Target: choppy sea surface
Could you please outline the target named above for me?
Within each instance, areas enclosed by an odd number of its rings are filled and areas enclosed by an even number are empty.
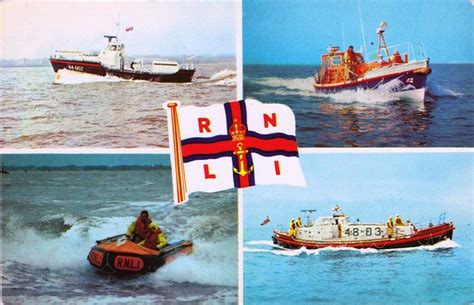
[[[165,101],[178,100],[184,105],[191,104],[201,106],[227,102],[236,98],[236,71],[235,60],[224,60],[217,61],[211,60],[195,64],[196,73],[191,83],[178,84],[174,83],[157,83],[142,81],[127,81],[114,77],[101,77],[63,70],[58,81],[51,66],[37,67],[0,68],[1,117],[0,122],[2,129],[0,140],[0,148],[59,148],[82,147],[120,148],[141,147],[168,147],[168,139],[166,115],[162,105]]]
[[[246,227],[244,231],[244,304],[444,304],[471,304],[474,300],[474,249],[472,225],[457,225],[452,240],[447,240],[432,246],[392,250],[363,249],[359,250],[329,248],[318,250],[287,250],[274,246],[271,239],[273,223],[262,227]]]
[[[9,175],[2,175],[2,257],[1,261],[3,304],[180,304],[184,303],[205,304],[236,304],[238,275],[237,268],[237,200],[235,191],[207,194],[195,193],[188,203],[176,208],[172,202],[170,170],[147,170],[53,171],[11,171]],[[86,258],[96,240],[125,232],[128,226],[143,209],[147,209],[152,219],[164,229],[170,241],[185,239],[191,239],[194,243],[193,255],[179,257],[174,261],[152,273],[138,276],[120,277],[104,274],[91,266]]]
[[[310,147],[474,147],[474,64],[431,64],[433,72],[428,77],[427,93],[424,103],[416,103],[392,98],[389,93],[389,88],[371,91],[344,92],[330,96],[315,94],[312,87],[314,75],[319,66],[251,65],[244,65],[244,95],[247,99],[251,97],[267,103],[282,103],[291,107],[296,116],[298,146]]]

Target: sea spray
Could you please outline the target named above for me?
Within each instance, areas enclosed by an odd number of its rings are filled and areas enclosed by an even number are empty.
[[[236,86],[237,82],[237,72],[234,70],[229,69],[225,69],[212,75],[208,81],[206,81],[207,84],[211,86],[222,86],[229,87]]]
[[[273,88],[281,88],[287,90],[291,90],[291,92],[287,92],[287,94],[299,94],[306,95],[309,93],[314,93],[314,89],[313,87],[314,81],[313,77],[301,78],[292,78],[270,77],[264,77],[266,78],[261,78],[253,80],[252,81],[260,85]],[[284,94],[285,91],[280,91],[280,94]]]
[[[87,255],[91,247],[95,244],[96,240],[119,234],[124,232],[128,226],[134,219],[133,217],[112,217],[104,219],[97,217],[92,217],[87,219],[68,216],[65,219],[65,223],[71,225],[71,228],[58,236],[52,236],[46,232],[42,232],[33,227],[29,227],[19,223],[19,220],[13,218],[8,221],[6,227],[6,231],[15,232],[19,233],[14,235],[10,234],[3,241],[3,260],[10,261],[14,261],[42,268],[55,269],[72,268],[88,266],[89,264],[86,260]],[[13,230],[18,227],[23,228],[19,230]]]
[[[237,286],[237,266],[235,263],[237,260],[237,252],[238,252],[236,240],[232,239],[228,239],[220,242],[209,242],[203,243],[198,241],[194,243],[192,255],[184,256],[178,258],[175,263],[167,265],[157,271],[154,275],[156,279],[183,283],[187,282],[207,285],[226,286]]]
[[[430,82],[428,82],[427,90],[429,94],[430,94],[436,97],[444,97],[461,98],[465,96],[467,94],[458,91],[456,90],[443,85]]]
[[[451,240],[446,240],[434,245],[394,249],[386,249],[364,248],[361,249],[349,247],[326,247],[324,248],[311,250],[303,247],[299,249],[286,249],[276,245],[272,245],[270,241],[251,241],[245,242],[245,244],[252,245],[270,246],[274,249],[243,247],[243,252],[254,253],[268,253],[278,255],[289,256],[312,255],[334,252],[356,252],[362,254],[370,254],[403,251],[401,252],[410,251],[418,251],[422,250],[429,251],[435,251],[441,249],[446,249],[460,247],[460,245]]]
[[[69,85],[76,84],[92,83],[99,82],[115,82],[126,81],[126,80],[113,76],[102,76],[91,74],[74,71],[63,69],[61,69],[56,73],[54,83],[57,84]]]

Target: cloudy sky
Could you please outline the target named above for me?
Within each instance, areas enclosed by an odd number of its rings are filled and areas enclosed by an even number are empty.
[[[0,2],[0,19],[4,19],[0,26],[0,59],[34,58],[47,57],[55,50],[98,50],[103,48],[106,42],[102,35],[114,35],[118,33],[119,37],[126,46],[127,55],[230,55],[235,54],[236,24],[237,3],[227,1],[211,2],[160,3],[144,2],[124,3],[120,2],[94,3],[90,2],[48,3],[37,3],[39,2]],[[134,26],[134,31],[125,32],[125,28]]]

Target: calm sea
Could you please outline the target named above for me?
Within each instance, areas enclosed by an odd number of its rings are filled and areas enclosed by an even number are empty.
[[[171,174],[169,170],[89,171],[12,171],[7,175],[2,175],[2,258],[1,263],[3,304],[151,304],[179,304],[184,303],[213,304],[237,304],[237,208],[235,191],[192,195],[188,203],[179,207],[173,206],[171,191]],[[143,209],[147,209],[152,217],[166,232],[170,241],[185,239],[194,240],[194,253],[189,256],[182,256],[155,272],[140,276],[122,277],[103,274],[91,266],[86,258],[96,240],[125,232],[128,226]]]
[[[0,148],[62,148],[85,147],[118,148],[141,147],[168,147],[168,139],[166,113],[161,104],[171,100],[180,100],[184,106],[190,104],[201,106],[227,102],[236,98],[236,73],[235,60],[208,60],[195,65],[197,70],[192,82],[183,84],[163,83],[155,83],[143,81],[124,81],[117,78],[98,77],[70,72],[62,74],[59,81],[55,81],[55,74],[51,66],[41,67],[0,68],[0,91],[2,98],[0,124],[2,128],[2,135],[0,139]]]
[[[474,259],[473,229],[471,225],[457,225],[452,241],[448,240],[433,246],[399,250],[377,250],[373,249],[353,250],[326,249],[322,250],[286,250],[274,248],[271,240],[273,224],[261,227],[246,227],[244,231],[244,304],[444,304],[472,304],[474,300]]]
[[[313,90],[313,76],[319,66],[248,65],[244,65],[244,96],[255,98],[266,103],[282,103],[291,107],[296,115],[297,137],[299,145],[305,147],[452,147],[474,146],[474,64],[432,64],[433,73],[429,76],[427,95],[424,103],[416,103],[400,100],[394,100],[385,92],[344,92],[330,98],[316,95]]]

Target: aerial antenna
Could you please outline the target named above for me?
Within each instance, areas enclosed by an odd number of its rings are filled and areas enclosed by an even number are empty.
[[[116,28],[117,28],[116,32],[116,36],[118,37],[120,26],[120,13],[118,13],[118,19],[116,23]]]
[[[363,22],[361,12],[360,4],[360,0],[358,0],[358,7],[360,23],[361,27],[362,34],[363,46],[364,52],[364,56],[367,60],[367,55],[366,46],[364,30]]]

